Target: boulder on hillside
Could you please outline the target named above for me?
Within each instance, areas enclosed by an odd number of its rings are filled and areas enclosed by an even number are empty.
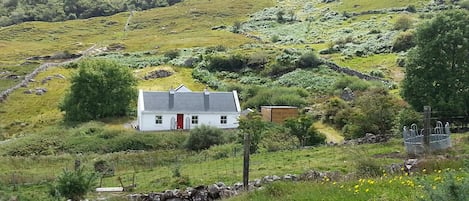
[[[160,78],[168,77],[172,75],[174,73],[166,70],[161,70],[163,69],[159,70],[153,71],[144,76],[145,81],[146,80]]]

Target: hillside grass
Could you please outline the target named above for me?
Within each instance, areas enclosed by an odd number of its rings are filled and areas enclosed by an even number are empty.
[[[394,81],[399,82],[403,79],[404,73],[403,75],[404,68],[398,67],[396,62],[399,55],[393,54],[376,54],[371,56],[363,57],[355,57],[352,59],[341,59],[339,55],[333,56],[332,60],[336,63],[341,66],[346,67],[365,73],[369,73],[374,70],[378,70],[384,72],[385,78],[390,79]]]
[[[235,21],[247,18],[247,14],[252,13],[265,7],[269,7],[274,5],[272,1],[268,0],[251,1],[243,0],[230,4],[223,0],[200,1],[194,0],[188,0],[171,7],[157,8],[140,12],[135,12],[130,22],[129,29],[125,31],[124,28],[130,13],[126,12],[111,16],[61,22],[26,22],[21,24],[0,28],[0,65],[14,65],[22,63],[27,57],[42,55],[52,55],[58,52],[67,51],[71,53],[78,53],[96,44],[100,47],[115,43],[125,44],[127,52],[155,50],[154,49],[163,51],[178,48],[200,47],[222,45],[229,47],[237,47],[242,44],[252,42],[252,40],[238,34],[234,34],[227,30],[217,31],[212,31],[210,27],[219,25],[232,26]]]
[[[340,11],[355,12],[359,12],[371,10],[375,10],[388,8],[399,7],[406,7],[412,5],[413,5],[418,8],[424,6],[429,1],[421,0],[403,0],[389,1],[367,0],[354,0],[350,1],[346,1],[334,2],[332,8],[337,10]]]
[[[69,81],[74,71],[73,69],[66,69],[62,67],[55,67],[39,74],[36,78],[36,82],[31,82],[27,88],[21,88],[17,90],[8,97],[5,102],[0,104],[0,113],[2,117],[0,120],[0,126],[4,131],[3,135],[8,138],[16,136],[29,135],[41,131],[50,126],[55,127],[59,126],[62,122],[62,113],[59,109],[59,105],[64,97],[70,85]],[[170,77],[147,80],[140,79],[138,89],[148,90],[163,91],[175,88],[182,84],[194,91],[202,91],[206,86],[195,81],[191,75],[192,70],[190,68],[166,66],[160,66],[158,67],[150,67],[142,69],[134,70],[135,75],[140,78],[149,72],[159,69],[167,69],[175,73]],[[127,118],[112,120],[103,120],[118,128],[122,128],[124,124],[131,120]],[[24,94],[24,90],[31,89],[33,90],[38,87],[45,88],[49,91],[40,96],[34,94]],[[40,81],[49,76],[53,78],[44,85]],[[60,74],[67,78],[61,79],[54,76]]]
[[[28,88],[21,88],[12,93],[4,102],[0,104],[0,112],[2,113],[2,117],[0,120],[0,126],[4,128],[5,132],[3,135],[7,137],[13,137],[10,135],[17,135],[17,136],[30,134],[36,131],[41,130],[45,127],[55,124],[61,121],[62,115],[58,107],[64,95],[70,84],[68,80],[70,77],[70,70],[58,67],[54,67],[45,72],[40,73],[36,78],[36,82],[30,82]],[[35,87],[45,88],[49,91],[42,95],[35,95]],[[44,84],[40,82],[48,76],[54,77],[51,80]],[[25,94],[24,91],[30,88],[34,94]],[[66,79],[61,79],[54,76],[60,74],[66,77]]]
[[[183,188],[187,185],[176,183],[177,179],[174,175],[174,170],[179,167],[180,172],[191,186],[206,185],[221,181],[228,185],[231,185],[242,180],[242,170],[243,164],[241,148],[235,154],[228,152],[227,158],[215,159],[209,155],[217,149],[213,148],[207,151],[196,153],[177,149],[139,152],[120,152],[104,154],[84,154],[74,155],[66,154],[60,155],[17,157],[0,156],[1,183],[5,187],[11,187],[16,181],[20,190],[15,193],[29,193],[34,189],[37,196],[47,196],[42,187],[45,182],[53,181],[62,168],[72,169],[75,160],[79,159],[86,168],[91,170],[95,161],[104,160],[110,163],[115,169],[115,176],[102,179],[102,186],[121,186],[117,178],[120,177],[125,185],[131,185],[134,175],[137,186],[134,192],[158,192],[166,189]],[[270,175],[300,174],[312,169],[320,171],[336,171],[342,174],[347,174],[357,171],[358,161],[374,162],[381,166],[387,166],[393,163],[402,163],[407,156],[402,145],[401,139],[393,139],[389,142],[382,144],[371,144],[355,146],[324,146],[307,149],[255,154],[251,155],[250,172],[250,180]],[[397,196],[408,198],[418,195],[419,191],[414,192],[412,188],[401,191],[396,191],[409,179],[415,179],[402,175],[389,175],[382,178],[369,178],[375,181],[377,185],[360,184],[357,177],[339,181],[335,184],[331,182],[321,183],[282,183],[274,185],[287,185],[286,189],[295,189],[308,186],[320,189],[317,190],[288,190],[282,193],[278,199],[295,200],[302,200],[312,196],[318,196],[318,192],[323,192],[328,195],[335,191],[341,193],[324,200],[341,200],[339,196],[353,195],[354,200],[360,200],[377,199],[381,196],[387,200],[397,200]],[[468,136],[457,134],[452,136],[453,148],[444,153],[448,158],[426,156],[434,162],[424,163],[426,169],[429,173],[448,168],[457,169],[463,166],[464,159],[469,153]],[[260,191],[240,197],[233,200],[270,200],[272,195],[272,191],[264,192]],[[355,192],[357,183],[360,185],[359,190],[360,195]],[[92,193],[91,197],[100,195]],[[455,161],[455,157],[462,159]],[[365,192],[368,187],[369,192]]]
[[[138,88],[143,90],[156,91],[166,91],[171,88],[175,88],[182,84],[188,88],[193,91],[203,91],[205,85],[192,79],[192,69],[183,67],[165,66],[152,67],[149,67],[142,69],[134,71],[137,77],[141,78],[150,72],[157,70],[164,70],[175,73],[173,75],[168,77],[148,80],[140,80]]]
[[[340,143],[344,141],[344,137],[342,136],[341,132],[334,128],[330,126],[319,121],[318,121],[313,124],[313,125],[318,131],[326,136],[326,141],[329,142]]]
[[[411,175],[398,175],[390,176],[385,173],[381,176],[377,178],[361,178],[354,180],[345,181],[309,182],[279,182],[268,185],[263,189],[248,193],[227,200],[230,201],[253,200],[257,201],[282,200],[288,201],[301,200],[322,200],[327,201],[348,200],[352,201],[375,200],[382,200],[395,201],[406,200],[411,201],[426,200],[430,200],[430,192],[424,188],[434,189],[432,193],[446,195],[443,197],[449,200],[450,196],[458,193],[446,191],[455,188],[451,188],[442,189],[445,187],[444,182],[454,182],[462,188],[462,180],[468,181],[469,172],[461,169],[441,169],[434,172],[416,172]],[[456,179],[452,180],[444,176],[450,174],[455,175]],[[465,196],[460,193],[459,196]]]
[[[247,14],[275,4],[269,0],[250,1],[244,0],[230,4],[223,0],[202,1],[188,0],[173,7],[157,8],[140,12],[135,12],[127,31],[124,31],[124,26],[130,13],[122,13],[107,17],[99,17],[81,20],[48,23],[44,22],[28,22],[7,27],[0,28],[0,66],[4,69],[10,71],[22,68],[20,74],[30,73],[35,67],[31,66],[25,68],[16,66],[32,56],[52,55],[65,51],[72,53],[78,53],[94,45],[101,47],[114,43],[124,44],[127,52],[156,50],[163,51],[179,48],[201,47],[221,45],[234,48],[253,41],[244,36],[232,33],[228,30],[212,31],[211,26],[223,25],[230,27],[236,21],[248,18]],[[54,79],[43,86],[37,83],[32,83],[29,88],[40,87],[46,87],[49,91],[42,96],[24,94],[22,89],[15,91],[5,102],[0,104],[0,112],[2,116],[0,120],[0,129],[5,137],[9,137],[29,134],[48,126],[55,125],[62,121],[62,115],[57,107],[70,84],[66,81],[59,82]],[[175,75],[166,78],[140,82],[142,89],[164,90],[184,84],[191,89],[196,91],[206,87],[192,79],[190,69],[174,67]],[[59,73],[69,77],[72,70],[56,68],[42,73],[35,79],[39,81],[49,75]],[[19,81],[10,80],[0,80],[0,89],[6,89]]]

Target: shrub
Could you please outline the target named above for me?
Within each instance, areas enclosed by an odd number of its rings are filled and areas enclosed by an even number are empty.
[[[432,179],[427,178],[422,181],[424,193],[424,197],[419,197],[418,200],[426,201],[430,200],[431,201],[452,200],[456,201],[457,200],[469,200],[469,194],[466,192],[469,192],[469,178],[466,171],[466,175],[461,175],[454,171],[445,171],[442,175],[438,175]]]
[[[218,88],[222,88],[224,84],[215,77],[210,71],[197,67],[192,70],[192,77],[202,83],[207,85],[211,88],[218,89]]]
[[[386,89],[382,88],[374,88],[366,92],[358,98],[355,102],[357,108],[349,120],[353,125],[357,125],[364,131],[363,135],[366,133],[370,133],[388,135],[394,126],[396,116],[398,112],[399,107],[397,99],[389,93]],[[353,137],[362,137],[356,135]]]
[[[263,136],[259,144],[259,148],[260,152],[273,152],[285,150],[290,150],[297,147],[300,143],[296,137],[290,135],[283,127],[279,126],[272,126],[274,127],[268,129]]]
[[[304,88],[310,91],[321,93],[327,92],[332,90],[333,83],[335,82],[336,78],[333,73],[326,72],[326,73],[319,72],[315,70],[307,70],[297,69],[285,74],[276,79],[272,84],[275,86],[292,87]]]
[[[370,88],[371,84],[368,82],[360,79],[356,77],[348,76],[344,76],[339,79],[334,83],[333,88],[337,90],[342,90],[347,87],[351,89],[353,91],[364,91]]]
[[[345,139],[348,140],[362,137],[366,134],[365,133],[363,129],[360,125],[353,124],[351,123],[347,123],[347,124],[343,126],[342,131],[343,134]]]
[[[216,52],[222,52],[226,51],[226,47],[222,45],[218,45],[216,46],[211,46],[206,48],[205,50],[205,54],[208,54]]]
[[[268,127],[268,124],[262,119],[261,115],[257,112],[252,112],[250,113],[249,113],[245,116],[241,116],[239,120],[239,125],[238,129],[241,131],[238,136],[240,140],[240,141],[244,142],[244,140],[246,136],[250,136],[250,153],[255,153],[258,151],[259,145],[260,140],[262,139],[265,132]]]
[[[401,67],[405,67],[406,59],[405,57],[398,57],[396,60],[396,62],[397,66]]]
[[[324,117],[323,121],[327,123],[333,124],[339,128],[342,128],[345,124],[345,122],[340,122],[336,117],[338,113],[346,108],[349,108],[349,105],[343,100],[339,98],[335,97],[333,97],[326,102],[324,106]]]
[[[189,138],[186,140],[185,144],[185,148],[189,149],[190,150],[199,151],[205,149],[207,149],[212,146],[215,145],[223,144],[224,143],[223,136],[223,132],[222,130],[215,127],[213,127],[205,125],[201,125],[191,130]]]
[[[318,66],[321,62],[319,58],[313,53],[311,51],[300,56],[297,62],[296,63],[296,67],[301,68],[314,68],[318,67]]]
[[[276,62],[281,65],[285,65],[289,66],[295,63],[295,62],[303,53],[300,51],[294,48],[286,48],[275,58]]]
[[[171,60],[177,58],[180,54],[178,50],[170,50],[164,53],[165,58],[166,57],[170,59],[168,60]]]
[[[247,59],[246,65],[250,68],[258,70],[264,68],[265,64],[267,64],[269,60],[268,55],[264,52],[258,52],[251,54]]]
[[[414,33],[409,31],[407,31],[399,34],[396,38],[393,43],[392,51],[394,52],[398,52],[405,51],[415,46],[414,37]]]
[[[271,38],[271,42],[275,43],[279,41],[280,41],[280,39],[278,35],[273,35]]]
[[[464,0],[459,2],[460,7],[465,9],[469,10],[469,0]]]
[[[228,57],[220,56],[214,56],[209,58],[209,63],[207,67],[208,70],[213,71],[238,71],[242,69],[246,64],[246,60],[243,56],[239,55],[232,55]]]
[[[255,93],[245,101],[244,107],[249,108],[259,108],[263,105],[286,105],[302,107],[306,102],[304,98],[304,90],[299,90],[295,88],[284,88],[280,87],[278,88],[262,88]]]
[[[290,134],[297,137],[299,141],[301,146],[313,146],[315,145],[324,143],[326,138],[323,134],[319,133],[312,125],[314,121],[312,117],[306,115],[302,115],[296,118],[290,118],[286,120],[285,119],[285,124],[284,126],[289,129]]]
[[[171,180],[171,187],[175,189],[183,189],[188,187],[191,186],[190,178],[187,176],[181,175],[180,177],[176,177]]]
[[[95,172],[96,172],[104,176],[114,176],[114,169],[107,161],[103,160],[99,160],[94,163],[94,168]]]
[[[401,30],[405,31],[411,28],[412,28],[413,23],[413,19],[408,15],[401,15],[396,21],[394,24],[393,29],[396,30]]]
[[[3,146],[4,152],[5,155],[14,156],[22,156],[45,155],[53,155],[63,150],[64,142],[63,138],[56,136],[49,136],[43,135],[37,134],[39,135],[34,135],[23,138],[17,140],[13,143],[9,143]]]
[[[396,120],[396,134],[398,134],[398,136],[402,136],[400,134],[402,133],[404,125],[405,126],[409,129],[411,125],[415,123],[418,127],[419,128],[423,128],[423,123],[422,114],[416,111],[411,108],[403,108],[398,114]]]
[[[384,73],[380,70],[372,70],[370,73],[371,76],[383,78],[384,77]]]
[[[279,10],[276,14],[277,18],[277,22],[280,23],[284,23],[286,21],[284,17],[285,13],[285,11],[281,10]]]
[[[235,21],[233,24],[232,28],[232,32],[235,33],[239,33],[242,26],[242,23],[239,21]]]
[[[3,27],[8,26],[14,24],[14,22],[8,17],[4,16],[0,16],[0,27]]]
[[[285,64],[275,63],[266,68],[261,72],[263,75],[267,75],[273,77],[277,77],[289,72],[295,69],[295,66],[289,64]]]
[[[242,155],[243,145],[239,143],[229,143],[231,144],[216,145],[212,146],[208,149],[202,151],[201,154],[202,155],[206,158],[210,158],[215,159],[215,160],[229,157],[234,155],[238,156]],[[238,138],[238,135],[234,134],[233,137]]]
[[[361,176],[362,177],[376,177],[381,175],[383,170],[382,168],[376,160],[369,158],[363,158],[363,155],[359,156],[358,155],[355,161],[357,175]]]
[[[254,85],[261,86],[269,82],[269,80],[268,78],[252,75],[248,76],[243,76],[239,79],[239,83],[247,85]]]
[[[85,171],[84,168],[80,168],[74,171],[71,171],[64,169],[61,175],[58,176],[56,180],[56,186],[53,187],[50,192],[52,196],[56,197],[58,196],[63,197],[67,199],[71,199],[73,201],[78,201],[84,199],[84,196],[94,187],[97,176],[95,173]]]

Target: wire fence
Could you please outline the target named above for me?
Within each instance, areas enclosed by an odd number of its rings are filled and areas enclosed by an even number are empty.
[[[177,171],[180,175],[190,178],[190,184],[195,186],[200,185],[207,185],[214,182],[224,182],[227,184],[233,184],[242,181],[243,167],[243,153],[241,148],[234,148],[228,152],[214,154],[212,153],[179,152],[179,151],[165,153],[155,152],[136,152],[116,153],[98,157],[78,156],[69,156],[58,159],[51,157],[45,157],[37,159],[33,159],[29,158],[25,160],[18,157],[11,157],[9,160],[3,157],[2,161],[9,161],[10,170],[1,172],[0,175],[0,184],[13,187],[25,185],[30,185],[53,182],[58,175],[65,169],[73,170],[75,160],[80,160],[82,165],[91,170],[96,162],[101,160],[105,161],[113,171],[113,176],[104,177],[98,182],[100,186],[104,187],[115,186],[121,186],[121,180],[124,185],[129,185],[134,183],[147,185],[153,185],[159,187],[171,186],[171,180],[177,177]],[[291,172],[292,169],[304,171],[313,168],[313,160],[310,156],[311,150],[303,149],[305,150],[293,150],[280,152],[256,154],[251,155],[250,166],[250,180],[270,175],[275,175],[280,176],[286,174],[300,172]]]

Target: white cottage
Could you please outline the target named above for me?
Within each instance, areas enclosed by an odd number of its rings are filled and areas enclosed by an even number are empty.
[[[236,91],[228,92],[210,92],[206,90],[202,92],[193,92],[183,86],[176,88],[169,91],[147,91],[139,90],[138,103],[138,130],[145,131],[173,130],[178,129],[191,129],[199,125],[208,125],[220,128],[238,128],[238,118],[240,114],[240,106],[238,96]]]

